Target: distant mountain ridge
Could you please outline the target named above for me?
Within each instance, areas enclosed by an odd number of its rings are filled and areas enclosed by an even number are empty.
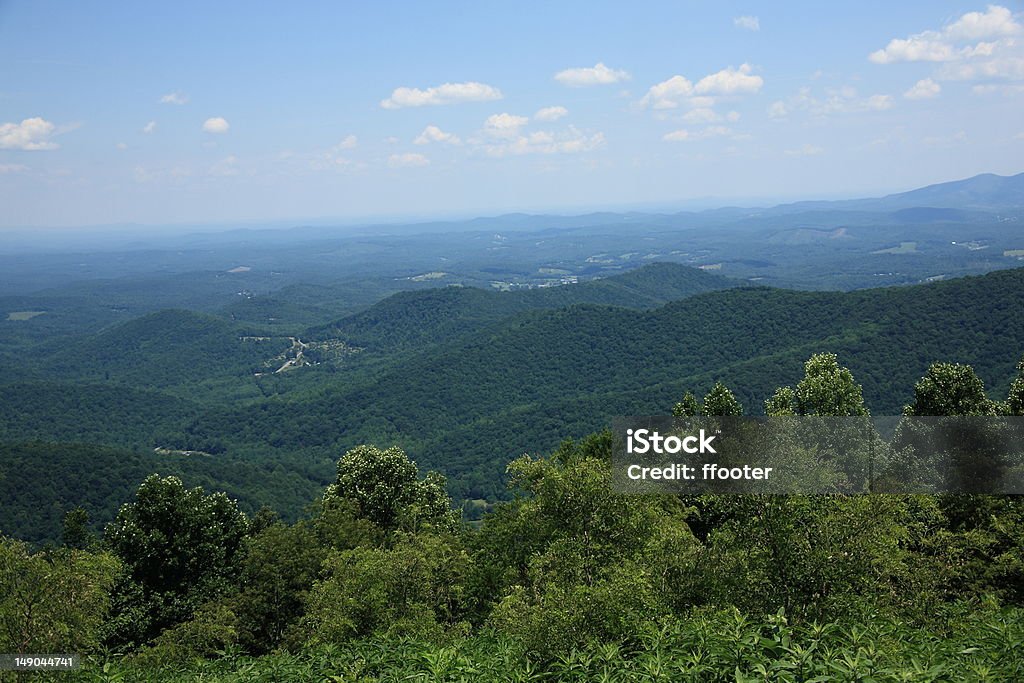
[[[343,337],[348,343],[388,349],[405,346],[444,342],[459,335],[474,331],[513,315],[527,311],[556,309],[577,304],[596,304],[638,309],[650,308],[701,293],[742,286],[747,283],[676,263],[653,263],[625,273],[575,284],[510,291],[498,291],[467,287],[450,287],[402,292],[391,296],[359,313],[310,330],[312,338]]]
[[[1008,176],[985,173],[964,179],[940,183],[882,197],[831,201],[820,200],[804,201],[779,205],[765,210],[766,212],[787,214],[818,210],[890,212],[916,208],[957,209],[964,211],[997,211],[1003,209],[1019,209],[1024,207],[1024,173]]]

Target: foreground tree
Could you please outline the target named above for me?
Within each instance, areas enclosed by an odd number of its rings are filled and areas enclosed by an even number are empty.
[[[0,537],[0,651],[8,653],[88,652],[98,644],[99,630],[109,605],[109,593],[118,569],[118,560],[109,554],[66,549],[33,553],[25,543]]]
[[[429,473],[420,481],[416,464],[398,446],[382,450],[374,446],[360,445],[346,452],[338,462],[336,481],[328,487],[324,497],[325,503],[337,499],[349,501],[356,505],[359,515],[369,520],[387,533],[398,529],[415,530],[425,525],[441,529],[453,529],[457,522],[446,488],[445,477],[435,472]]]
[[[115,598],[120,605],[121,619],[112,625],[111,642],[141,644],[148,641],[165,628],[189,619],[198,606],[232,589],[237,579],[239,552],[247,530],[248,521],[235,502],[222,493],[206,495],[202,488],[187,489],[177,477],[162,478],[152,474],[139,487],[134,502],[123,505],[116,518],[106,528],[105,541],[124,564],[125,574],[119,584]]]

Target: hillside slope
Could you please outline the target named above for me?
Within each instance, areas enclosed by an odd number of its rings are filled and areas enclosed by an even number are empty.
[[[451,287],[398,293],[353,316],[310,330],[313,338],[338,337],[357,346],[364,346],[376,351],[446,342],[455,337],[478,330],[510,316],[527,311],[563,308],[571,305],[588,303],[639,309],[652,307],[701,293],[741,286],[741,282],[675,263],[654,263],[623,274],[570,285],[514,291],[497,291],[466,287]]]
[[[894,414],[909,398],[912,386],[934,360],[971,363],[994,390],[1003,392],[1024,347],[1024,269],[926,285],[851,292],[806,292],[753,288],[711,292],[646,311],[590,305],[525,313],[449,346],[427,351],[360,382],[324,384],[308,395],[245,408],[207,412],[191,427],[197,434],[217,434],[236,444],[271,441],[278,447],[344,447],[367,441],[404,443],[427,466],[440,467],[452,475],[493,482],[498,479],[500,465],[519,452],[549,449],[554,439],[598,429],[616,414],[665,412],[687,388],[702,394],[718,379],[736,387],[748,410],[756,412],[775,388],[798,380],[803,361],[817,351],[836,351],[864,386],[868,406],[877,414]]]

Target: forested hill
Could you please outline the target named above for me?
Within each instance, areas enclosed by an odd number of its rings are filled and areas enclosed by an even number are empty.
[[[340,337],[357,346],[366,346],[372,351],[390,350],[400,347],[444,342],[524,311],[561,308],[576,304],[598,304],[639,309],[653,307],[701,293],[742,286],[743,282],[675,263],[654,263],[620,275],[569,285],[509,291],[497,291],[466,287],[452,287],[404,292],[393,295],[364,311],[310,331],[313,338]]]
[[[247,380],[270,358],[283,352],[290,344],[286,337],[264,338],[250,328],[208,314],[173,309],[152,313],[108,328],[100,332],[69,343],[40,365],[47,376],[63,380],[106,381],[149,388],[181,387],[190,397],[198,386],[215,379],[228,378]]]
[[[339,448],[363,442],[396,442],[405,445],[427,466],[440,468],[455,478],[470,477],[482,485],[498,480],[503,462],[519,452],[544,450],[568,434],[577,436],[602,427],[612,415],[664,412],[687,389],[701,395],[718,379],[735,388],[748,411],[759,412],[763,399],[799,375],[802,363],[815,352],[836,352],[863,384],[868,405],[875,414],[895,414],[908,399],[914,383],[935,360],[971,363],[994,392],[1004,391],[1024,348],[1024,269],[920,286],[839,293],[746,288],[706,293],[647,311],[590,305],[519,314],[488,330],[409,358],[364,380],[323,384],[307,395],[296,393],[281,401],[204,413],[190,429],[196,434],[217,435],[233,443],[262,442],[285,448],[304,446]]]

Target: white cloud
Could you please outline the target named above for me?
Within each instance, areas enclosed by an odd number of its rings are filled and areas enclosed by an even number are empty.
[[[213,117],[208,119],[203,123],[202,130],[209,133],[220,134],[226,133],[230,127],[226,119],[222,117]]]
[[[915,85],[903,93],[903,96],[908,99],[929,99],[938,96],[941,90],[941,86],[930,78],[926,78],[918,81]]]
[[[609,68],[604,64],[599,62],[592,67],[573,68],[566,69],[555,74],[554,79],[566,86],[577,87],[611,84],[627,80],[631,77],[627,71]]]
[[[788,156],[800,157],[805,156],[813,156],[818,155],[824,152],[824,148],[808,143],[806,143],[795,149],[785,150],[785,154]]]
[[[732,132],[728,127],[722,126],[710,126],[702,130],[694,132],[685,129],[681,129],[665,134],[662,139],[671,142],[684,142],[693,141],[728,135]]]
[[[433,125],[428,125],[414,141],[415,145],[426,145],[434,142],[455,145],[460,145],[461,141],[459,137],[454,134],[445,132],[438,127]]]
[[[482,149],[488,156],[495,157],[516,156],[530,154],[576,154],[595,150],[605,145],[605,138],[602,132],[586,134],[572,126],[560,133],[541,131],[520,135],[506,142],[483,144]]]
[[[972,86],[972,93],[976,95],[987,95],[998,94],[1008,96],[1014,96],[1024,94],[1024,84],[984,84],[982,85],[976,85]]]
[[[423,89],[404,87],[395,88],[390,97],[380,102],[381,107],[387,109],[397,109],[405,107],[413,107],[499,100],[503,98],[501,91],[492,86],[477,82],[465,82],[461,83],[445,83],[439,86]]]
[[[18,164],[0,164],[0,174],[19,173],[25,172],[30,169],[26,166]]]
[[[335,146],[335,150],[346,150],[355,148],[358,144],[358,140],[357,136],[350,134],[343,139],[339,144]]]
[[[939,72],[938,77],[951,80],[1024,80],[1024,57],[1012,57],[1008,56],[979,62],[964,62],[947,65]]]
[[[893,39],[882,49],[877,50],[869,55],[869,60],[880,65],[898,62],[949,62],[980,57],[990,56],[1001,44],[1012,47],[1012,41],[1001,40],[1022,33],[1022,27],[1007,8],[991,4],[985,12],[969,12],[940,30],[928,30],[900,39]],[[957,45],[966,42],[980,41],[984,39],[997,39],[997,42],[980,42],[974,45]]]
[[[164,95],[160,97],[159,102],[164,104],[181,105],[187,104],[189,101],[189,97],[187,94],[175,91]]]
[[[238,175],[239,171],[237,158],[233,155],[229,155],[211,166],[208,170],[208,175],[220,177],[228,177]]]
[[[118,142],[115,146],[117,150],[123,151],[128,149],[128,145],[126,143],[122,142]]]
[[[1021,26],[1015,20],[1010,10],[1002,6],[990,5],[984,13],[975,11],[966,14],[945,29],[945,34],[952,39],[974,40],[1015,35],[1021,32]]]
[[[779,100],[772,103],[767,109],[767,113],[770,118],[777,119],[785,118],[788,114],[788,108],[784,101]]]
[[[748,64],[742,64],[738,69],[730,67],[704,77],[695,85],[684,76],[676,75],[651,87],[639,102],[639,106],[659,110],[678,108],[685,102],[693,109],[710,108],[715,102],[714,96],[732,96],[757,93],[763,85],[763,78],[752,74],[752,67]]]
[[[875,94],[870,96],[864,101],[863,105],[867,110],[881,111],[886,110],[892,107],[892,97],[888,95]]]
[[[710,123],[720,121],[722,117],[713,110],[709,108],[698,108],[690,111],[683,115],[682,119],[683,123],[692,124]]]
[[[538,121],[549,122],[555,121],[569,114],[568,109],[562,106],[552,106],[538,110],[534,115],[534,119]]]
[[[639,103],[641,107],[649,107],[656,110],[671,109],[680,106],[680,102],[693,94],[693,84],[683,76],[676,75],[651,87]]]
[[[756,16],[743,15],[745,16],[740,16],[733,19],[733,23],[737,27],[752,31],[759,31],[760,27],[759,22],[759,18]]]
[[[0,149],[15,149],[31,151],[50,150],[57,149],[58,145],[49,139],[54,133],[56,129],[54,124],[38,116],[23,120],[19,123],[8,123],[0,124]]]
[[[757,93],[763,85],[764,81],[760,76],[752,75],[752,67],[745,63],[737,69],[729,67],[718,72],[704,77],[694,86],[694,92],[699,95],[726,95],[749,94]]]
[[[388,165],[393,168],[414,167],[421,167],[429,165],[430,161],[426,156],[416,153],[405,153],[403,154],[393,154],[388,159]]]
[[[956,52],[952,46],[942,40],[936,32],[928,32],[903,39],[894,39],[883,49],[872,52],[869,56],[869,60],[877,64],[887,64],[905,61],[911,62],[920,61],[941,62],[956,59]]]
[[[511,138],[517,136],[521,128],[527,124],[529,120],[527,117],[503,113],[490,116],[485,122],[484,127],[485,133],[492,137],[501,138]]]
[[[157,126],[156,121],[150,121],[142,128],[142,132],[146,134],[150,134],[154,132]]]
[[[693,139],[689,131],[685,129],[678,129],[680,130],[673,131],[664,135],[662,139],[666,141],[675,142],[681,142]]]
[[[892,107],[892,95],[876,94],[866,97],[861,97],[855,87],[847,86],[826,89],[824,99],[815,96],[809,87],[801,87],[796,94],[785,101],[778,101],[769,106],[768,113],[773,118],[783,118],[793,111],[806,111],[815,116],[824,116],[859,112],[882,111]]]

